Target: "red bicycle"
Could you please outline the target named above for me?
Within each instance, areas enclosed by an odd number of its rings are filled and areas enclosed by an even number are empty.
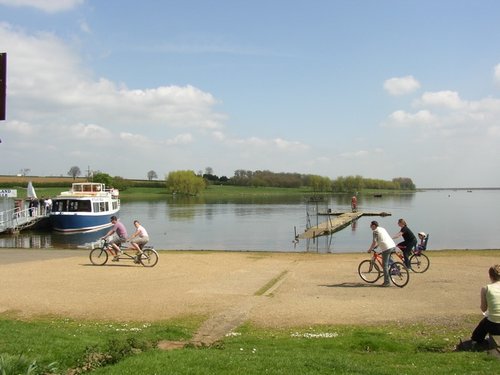
[[[363,260],[358,267],[358,274],[366,283],[374,283],[380,279],[383,275],[382,255],[374,251],[371,259]],[[407,285],[409,281],[409,274],[408,270],[402,262],[393,262],[389,266],[389,275],[393,284],[401,288]]]

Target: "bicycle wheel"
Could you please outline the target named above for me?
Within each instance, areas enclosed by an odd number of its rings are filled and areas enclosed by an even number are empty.
[[[403,263],[399,262],[395,262],[390,265],[389,269],[389,273],[391,280],[392,281],[394,285],[401,288],[407,285],[409,281],[409,272],[407,268],[405,267]]]
[[[410,267],[412,271],[418,273],[422,273],[427,271],[430,265],[430,260],[425,254],[421,253],[419,254],[413,254],[410,258]]]
[[[92,264],[101,266],[105,264],[106,263],[108,259],[108,255],[107,251],[101,248],[94,248],[90,253],[89,257]]]
[[[156,265],[158,261],[159,258],[157,252],[153,249],[144,249],[143,252],[140,257],[140,261],[143,266],[148,267],[152,267]]]
[[[370,283],[375,283],[382,275],[383,274],[378,265],[371,260],[364,260],[359,264],[358,269],[358,273],[359,275],[365,282]]]

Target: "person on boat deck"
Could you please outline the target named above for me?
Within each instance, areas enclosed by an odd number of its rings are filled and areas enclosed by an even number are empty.
[[[412,231],[408,228],[405,220],[401,218],[397,221],[400,228],[400,231],[395,235],[391,238],[395,239],[401,236],[403,237],[403,242],[398,243],[397,247],[402,246],[402,249],[404,257],[404,262],[406,267],[410,269],[410,263],[409,258],[413,249],[417,246],[417,240],[415,236]]]
[[[119,221],[118,221],[117,217],[113,215],[110,220],[113,226],[106,234],[102,239],[107,238],[107,240],[111,246],[109,249],[111,254],[114,256],[113,262],[118,260],[118,255],[120,251],[120,245],[127,241],[128,234],[124,225]]]
[[[130,249],[136,250],[138,256],[142,251],[142,247],[149,241],[149,237],[147,232],[145,228],[142,226],[138,220],[134,220],[133,224],[135,225],[136,231],[132,234],[128,240],[129,241],[131,245]]]

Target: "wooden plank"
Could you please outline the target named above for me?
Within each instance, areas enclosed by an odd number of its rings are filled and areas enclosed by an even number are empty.
[[[364,214],[361,212],[347,212],[349,213],[344,213],[332,219],[330,219],[316,226],[309,228],[304,232],[298,235],[298,239],[308,239],[327,234],[335,232],[343,228],[348,225],[353,221],[357,219]]]
[[[358,211],[356,212],[331,212],[320,214],[318,215],[328,215],[328,220],[316,226],[311,227],[307,229],[302,233],[297,236],[297,239],[309,239],[325,235],[336,232],[342,229],[350,224],[355,220],[362,216],[389,216],[392,214],[385,212],[374,212]],[[336,218],[332,218],[333,215]]]

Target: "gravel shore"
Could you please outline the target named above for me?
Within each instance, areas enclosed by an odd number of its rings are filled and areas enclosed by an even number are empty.
[[[0,312],[12,311],[24,317],[46,315],[97,320],[142,321],[162,320],[190,314],[224,317],[238,321],[248,320],[261,326],[280,327],[329,324],[371,323],[393,321],[424,321],[447,319],[475,313],[480,320],[479,289],[488,282],[488,267],[500,261],[500,251],[426,251],[432,262],[429,270],[422,274],[411,273],[410,283],[404,288],[380,288],[380,281],[373,285],[363,282],[357,274],[357,267],[360,261],[368,258],[368,254],[333,254],[160,251],[160,261],[155,268],[145,268],[126,261],[99,266],[90,265],[87,250],[42,250],[0,249]]]

